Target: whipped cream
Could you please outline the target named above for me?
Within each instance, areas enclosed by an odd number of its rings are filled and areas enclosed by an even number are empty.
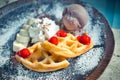
[[[44,18],[40,19],[36,18],[30,18],[27,22],[27,23],[23,25],[22,30],[21,28],[18,34],[17,32],[16,39],[13,43],[13,51],[17,52],[18,51],[22,49],[27,47],[29,42],[31,43],[35,43],[40,41],[41,42],[45,40],[45,39],[49,39],[50,38],[54,35],[55,35],[55,33],[59,30],[59,26],[55,24],[55,22],[48,18]]]
[[[48,18],[44,18],[40,19],[33,19],[35,20],[31,19],[27,22],[32,26],[29,28],[29,34],[32,39],[32,43],[34,43],[38,41],[45,41],[43,40],[51,38],[54,34],[55,36],[55,33],[59,30],[59,26],[55,24],[55,22]]]
[[[48,39],[52,37],[54,34],[55,36],[55,33],[59,30],[59,26],[55,24],[56,23],[48,18],[43,18],[42,29],[45,34],[45,37]]]
[[[30,38],[32,39],[31,42],[32,43],[34,43],[40,41],[44,41],[45,39],[45,37],[41,28],[42,28],[40,24],[41,22],[41,20],[39,19],[33,19],[35,20],[31,19],[33,20],[30,19],[28,22],[30,25],[30,27],[28,31],[29,33]]]

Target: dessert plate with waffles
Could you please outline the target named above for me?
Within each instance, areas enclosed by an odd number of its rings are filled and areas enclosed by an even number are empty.
[[[108,23],[104,16],[97,10],[88,4],[83,2],[76,2],[76,0],[72,1],[66,1],[62,2],[61,0],[58,2],[52,2],[45,0],[40,2],[36,0],[32,2],[33,1],[24,1],[20,0],[22,1],[17,1],[11,5],[9,5],[0,9],[2,13],[0,16],[0,39],[1,37],[0,44],[0,79],[3,80],[40,80],[96,80],[102,73],[105,69],[111,58],[113,52],[114,46],[114,40],[112,32]],[[5,9],[9,11],[4,14]],[[8,8],[13,8],[11,9]]]

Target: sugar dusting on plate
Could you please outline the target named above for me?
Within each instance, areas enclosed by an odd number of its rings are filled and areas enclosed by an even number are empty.
[[[15,35],[18,30],[19,32],[19,29],[22,25],[24,23],[29,19],[27,18],[33,17],[35,16],[35,12],[32,12],[33,7],[27,8],[27,10],[24,6],[25,9],[19,13],[19,11],[18,10],[18,14],[16,10],[16,14],[11,14],[12,17],[7,19],[4,23],[0,22],[0,24],[4,25],[6,27],[1,27],[0,36],[1,40],[0,38],[0,67],[2,70],[2,79],[19,80],[35,80],[33,79],[40,80],[65,80],[69,79],[71,80],[75,80],[76,75],[79,75],[79,77],[83,75],[85,75],[90,71],[94,69],[99,63],[99,62],[102,58],[104,53],[104,48],[103,46],[97,47],[92,49],[86,53],[78,57],[71,59],[67,60],[70,62],[70,66],[67,68],[60,70],[52,72],[44,73],[40,73],[32,71],[27,69],[21,64],[17,66],[13,65],[13,64],[10,59],[10,55],[12,51],[11,49],[12,45],[11,45],[14,39],[15,39]],[[92,9],[90,6],[86,6],[86,8],[89,13],[90,17],[88,25],[84,28],[84,29],[91,37],[94,43],[94,45],[104,45],[104,28],[100,27],[105,25],[104,24],[98,20],[94,20],[96,21],[93,25],[92,20],[93,14]],[[53,15],[57,18],[61,18],[62,16],[62,12],[64,8],[67,5],[64,5],[60,3],[53,4],[53,6],[51,9],[49,4],[43,4],[40,6],[39,13],[45,12],[43,13],[50,13],[48,14]],[[57,12],[56,10],[57,8]]]
[[[9,59],[7,58],[11,58],[8,56],[10,56],[10,52],[12,51],[9,51],[10,47],[13,47],[8,45],[8,40],[9,42],[10,38],[13,38],[11,37],[15,38],[15,35],[14,35],[19,29],[21,25],[27,21],[27,17],[28,18],[33,15],[28,16],[30,15],[26,16],[25,16],[22,14],[20,15],[18,15],[9,17],[5,17],[6,21],[5,20],[3,24],[2,19],[1,19],[0,23],[2,26],[1,25],[0,35],[0,39],[1,37],[0,42],[0,55],[1,61],[0,62],[0,66],[6,63],[4,62]],[[5,54],[9,53],[9,55],[4,57],[3,55],[7,55]]]

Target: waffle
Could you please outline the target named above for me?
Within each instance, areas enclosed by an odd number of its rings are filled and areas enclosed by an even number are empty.
[[[58,70],[64,68],[66,68],[69,64],[69,63],[65,58],[54,55],[47,51],[41,47],[41,43],[39,42],[30,47],[28,47],[29,52],[30,50],[31,55],[27,58],[23,58],[17,55],[15,55],[16,59],[20,62],[26,67],[29,69],[34,70],[32,71],[42,72],[46,72]]]
[[[76,38],[76,36],[75,38],[72,34],[68,33],[66,37],[61,37],[55,36],[58,38],[59,42],[57,46],[53,44],[48,41],[47,40],[42,43],[41,44],[42,47],[45,47],[43,48],[49,51],[49,52],[55,55],[60,56],[67,58],[71,58],[76,57],[83,54],[89,50],[93,47],[93,42],[91,41],[89,45],[85,45],[79,42]]]

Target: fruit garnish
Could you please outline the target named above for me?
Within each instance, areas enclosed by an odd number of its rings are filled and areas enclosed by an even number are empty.
[[[26,58],[30,56],[30,51],[26,48],[25,48],[21,50],[16,53],[18,55],[23,58]]]
[[[53,44],[57,45],[58,43],[58,38],[54,36],[52,37],[51,37],[48,41]]]
[[[77,40],[81,43],[85,45],[89,45],[91,40],[91,38],[86,34],[85,34],[81,36],[77,36]]]
[[[67,32],[66,32],[63,30],[58,30],[56,34],[57,36],[62,37],[66,37],[67,36]]]

